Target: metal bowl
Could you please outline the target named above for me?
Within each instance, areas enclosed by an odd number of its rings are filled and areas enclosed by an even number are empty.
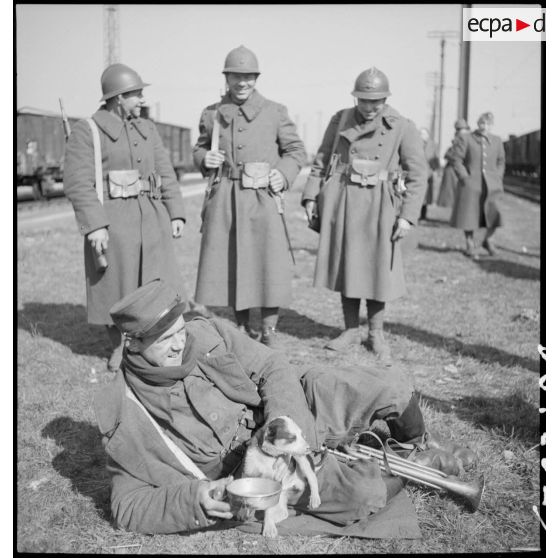
[[[239,509],[264,510],[273,506],[278,503],[282,487],[280,482],[268,478],[248,477],[244,477],[233,481],[226,486],[226,490],[228,494],[228,499],[233,509]]]

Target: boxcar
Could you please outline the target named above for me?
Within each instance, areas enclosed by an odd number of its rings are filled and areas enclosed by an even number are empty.
[[[506,175],[524,177],[538,179],[540,175],[541,158],[540,149],[540,130],[536,130],[519,136],[511,135],[504,145],[506,156]]]
[[[61,115],[56,113],[27,107],[17,110],[17,200],[47,198],[63,194],[62,182],[65,139]],[[155,122],[179,179],[186,172],[194,170],[193,164],[190,129],[166,123]],[[69,116],[70,127],[80,119]],[[149,117],[148,109],[142,116]]]

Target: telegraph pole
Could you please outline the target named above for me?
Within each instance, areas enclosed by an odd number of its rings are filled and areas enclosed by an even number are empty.
[[[441,53],[440,60],[440,72],[439,93],[438,102],[439,100],[438,119],[438,154],[440,156],[442,132],[443,99],[444,79],[444,63],[446,39],[449,38],[455,38],[460,35],[455,31],[431,31],[426,35],[430,38],[439,38],[440,40]]]
[[[430,127],[430,136],[434,142],[436,139],[436,128],[437,116],[438,100],[439,88],[440,76],[439,72],[428,72],[426,76],[427,78],[427,84],[433,86],[433,94],[432,109]],[[437,143],[439,146],[439,140]]]
[[[108,5],[104,5],[103,31],[104,39],[104,59],[105,67],[120,61],[120,43],[119,20],[119,6],[110,4]]]
[[[469,87],[470,65],[470,55],[471,41],[464,41],[462,37],[460,48],[459,84],[458,89],[458,111],[457,118],[463,118],[468,122],[468,105]],[[473,4],[464,4],[462,8],[471,8]]]

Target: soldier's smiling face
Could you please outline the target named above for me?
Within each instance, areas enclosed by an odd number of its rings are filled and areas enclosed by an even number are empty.
[[[129,348],[135,352],[140,352],[146,360],[155,366],[164,367],[181,365],[186,340],[185,321],[181,315],[167,330],[154,339],[150,338],[144,338],[140,340],[133,340]]]
[[[255,88],[256,81],[258,77],[256,73],[243,73],[229,72],[225,74],[230,94],[235,102],[241,103],[247,100],[250,96]]]
[[[385,104],[386,98],[373,100],[369,99],[358,98],[357,103],[357,109],[362,116],[366,120],[372,120],[381,110]]]
[[[140,114],[141,108],[145,103],[142,90],[136,90],[128,92],[119,95],[119,99],[120,105],[126,114],[130,114],[137,118]]]

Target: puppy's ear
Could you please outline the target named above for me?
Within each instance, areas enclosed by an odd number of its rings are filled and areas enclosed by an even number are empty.
[[[277,438],[277,434],[279,426],[279,419],[274,419],[266,426],[264,434],[264,441],[269,442],[267,443],[273,444]]]

